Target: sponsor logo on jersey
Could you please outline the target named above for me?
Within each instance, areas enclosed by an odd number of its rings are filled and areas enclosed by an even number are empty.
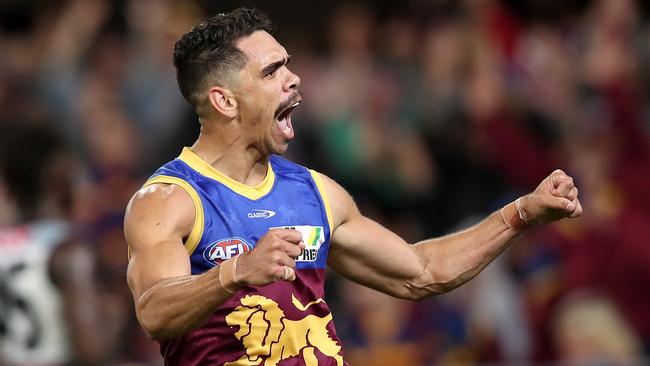
[[[300,225],[296,226],[287,226],[281,228],[297,230],[302,233],[302,240],[306,247],[296,259],[296,262],[312,262],[316,261],[320,247],[321,247],[325,240],[323,227],[319,226]]]
[[[226,260],[238,255],[249,251],[253,249],[253,247],[243,239],[238,237],[233,237],[231,238],[223,239],[215,242],[207,246],[203,253],[204,259],[211,264],[217,265]]]
[[[248,213],[247,215],[249,219],[267,219],[272,217],[276,215],[276,212],[275,212],[271,210],[258,209],[254,209],[253,211]]]

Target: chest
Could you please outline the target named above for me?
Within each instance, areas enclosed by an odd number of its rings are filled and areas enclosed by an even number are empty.
[[[279,178],[269,193],[260,199],[252,200],[221,185],[204,182],[197,187],[203,206],[204,215],[203,233],[198,245],[191,256],[192,273],[201,273],[232,257],[254,249],[262,237],[272,228],[290,228],[300,231],[306,248],[297,260],[297,269],[316,268],[325,268],[329,239],[329,229],[323,202],[313,182]]]

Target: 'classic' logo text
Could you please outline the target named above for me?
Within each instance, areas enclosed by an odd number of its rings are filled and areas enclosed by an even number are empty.
[[[247,215],[249,219],[267,219],[272,217],[276,215],[276,212],[270,210],[258,209],[254,209],[253,211],[248,213]]]

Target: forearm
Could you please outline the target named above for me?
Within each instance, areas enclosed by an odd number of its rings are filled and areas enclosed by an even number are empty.
[[[426,240],[410,246],[400,237],[373,221],[361,215],[349,194],[329,178],[324,177],[330,198],[335,225],[331,240],[328,263],[336,272],[352,280],[393,296],[408,299],[418,299],[449,291],[463,284],[475,276],[516,239],[518,234],[531,225],[547,223],[566,217],[579,217],[582,210],[572,178],[560,170],[556,170],[539,185],[535,191],[506,206],[501,210],[492,214],[480,223],[463,231],[437,239]]]
[[[444,237],[422,241],[415,245],[414,249],[425,265],[423,272],[419,277],[406,284],[413,293],[413,297],[420,298],[449,291],[463,284],[475,276],[514,241],[518,236],[517,232],[507,226],[501,214],[497,211],[478,224],[470,228]]]
[[[199,275],[177,277],[163,280],[157,283],[144,292],[136,301],[136,309],[138,320],[149,337],[158,340],[178,337],[198,327],[224,302],[231,296],[231,292],[225,290],[219,278],[219,273],[223,268],[218,267]],[[232,284],[223,284],[232,292]]]

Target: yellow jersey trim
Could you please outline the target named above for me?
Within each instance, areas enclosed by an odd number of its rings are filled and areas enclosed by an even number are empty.
[[[154,184],[162,183],[163,184],[171,184],[179,186],[188,193],[194,204],[195,210],[195,219],[190,234],[186,240],[184,245],[189,255],[193,255],[192,254],[198,245],[202,237],[204,229],[204,212],[201,200],[195,189],[187,182],[181,178],[164,175],[159,175],[147,181],[143,186],[144,187]]]
[[[223,184],[236,193],[252,200],[256,200],[268,194],[271,190],[275,181],[275,174],[269,162],[268,164],[267,173],[263,181],[259,184],[255,186],[249,186],[233,179],[216,169],[197,155],[190,149],[190,148],[184,147],[179,158],[197,172],[204,176],[215,180]]]
[[[332,215],[329,201],[328,196],[325,190],[320,174],[316,171],[309,169],[309,173],[310,172],[319,192],[325,206],[326,215],[330,230],[330,236],[332,235],[334,230],[333,225]]]

